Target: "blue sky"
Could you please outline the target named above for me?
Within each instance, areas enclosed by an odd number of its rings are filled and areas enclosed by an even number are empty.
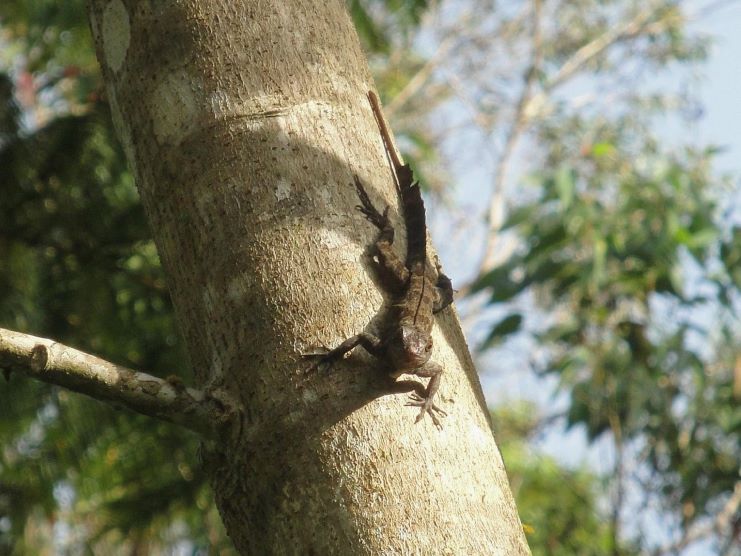
[[[701,141],[717,144],[726,147],[727,151],[718,158],[718,166],[720,170],[738,174],[741,169],[741,2],[735,2],[720,9],[696,24],[696,28],[715,37],[715,41],[701,87],[701,97],[704,107],[704,116],[698,123]]]

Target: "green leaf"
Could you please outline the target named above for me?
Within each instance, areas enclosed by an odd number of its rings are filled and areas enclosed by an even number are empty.
[[[533,217],[538,209],[538,207],[534,205],[527,205],[518,207],[510,211],[506,220],[501,229],[504,230],[517,227],[532,220]]]
[[[615,146],[609,143],[595,143],[592,148],[592,155],[596,158],[606,157],[612,155],[616,151]]]
[[[598,287],[605,280],[606,276],[607,243],[604,238],[595,236],[593,248],[593,258],[592,281],[594,287]]]
[[[503,338],[520,330],[523,318],[521,314],[517,313],[507,316],[493,327],[484,343],[483,348],[488,348],[504,339]]]
[[[389,41],[385,34],[377,25],[366,9],[362,2],[358,0],[350,0],[349,10],[359,36],[365,45],[370,51],[380,53],[386,53],[389,49]]]
[[[506,265],[498,267],[487,273],[477,280],[473,285],[471,291],[476,292],[486,289],[491,289],[491,302],[496,303],[510,300],[528,286],[523,282],[515,282],[509,278],[519,261],[513,261]]]
[[[707,227],[691,234],[686,243],[688,248],[694,251],[707,247],[717,240],[719,233],[718,229]]]
[[[555,178],[555,186],[558,193],[561,204],[564,209],[568,209],[571,205],[574,197],[575,185],[575,174],[571,168],[567,166],[562,166],[558,171]]]

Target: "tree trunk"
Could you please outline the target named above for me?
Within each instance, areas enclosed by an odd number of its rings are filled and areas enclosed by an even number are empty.
[[[362,354],[353,355],[330,371],[305,375],[302,354],[321,345],[331,346],[364,329],[382,307],[383,298],[365,252],[377,233],[353,207],[358,203],[351,176],[358,174],[377,204],[390,203],[402,251],[405,241],[391,174],[365,93],[374,87],[354,30],[341,1],[316,2],[309,0],[152,3],[115,0],[91,0],[91,24],[116,126],[132,167],[168,279],[177,316],[198,381],[209,391],[224,390],[241,408],[242,420],[227,440],[210,443],[208,465],[218,506],[230,537],[242,554],[529,554],[491,429],[478,380],[453,310],[437,318],[433,359],[446,367],[438,401],[450,414],[438,432],[428,418],[415,425],[416,408],[404,407],[412,380],[393,385],[378,365]]]

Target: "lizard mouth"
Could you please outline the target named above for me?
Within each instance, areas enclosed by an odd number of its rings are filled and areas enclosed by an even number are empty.
[[[390,353],[394,368],[398,371],[409,370],[415,369],[425,364],[430,358],[430,351],[418,351],[410,349],[402,349],[400,350],[394,350],[391,354]]]

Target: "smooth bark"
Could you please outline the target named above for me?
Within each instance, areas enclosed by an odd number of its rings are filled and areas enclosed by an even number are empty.
[[[357,212],[352,176],[358,174],[377,204],[390,203],[394,220],[399,225],[398,203],[386,157],[365,94],[374,87],[354,30],[341,1],[315,2],[309,0],[157,3],[91,0],[91,22],[116,126],[132,167],[168,279],[177,315],[201,389],[225,391],[237,402],[241,417],[227,440],[210,443],[209,471],[221,514],[238,551],[245,554],[529,554],[494,438],[478,379],[453,310],[437,318],[433,359],[446,367],[438,401],[450,413],[439,433],[428,418],[415,426],[416,408],[404,406],[408,393],[421,385],[415,378],[392,384],[383,370],[362,354],[355,354],[329,372],[305,376],[302,354],[321,345],[331,346],[360,331],[382,310],[383,297],[365,252],[376,232]],[[404,238],[400,230],[397,244],[404,249]]]

